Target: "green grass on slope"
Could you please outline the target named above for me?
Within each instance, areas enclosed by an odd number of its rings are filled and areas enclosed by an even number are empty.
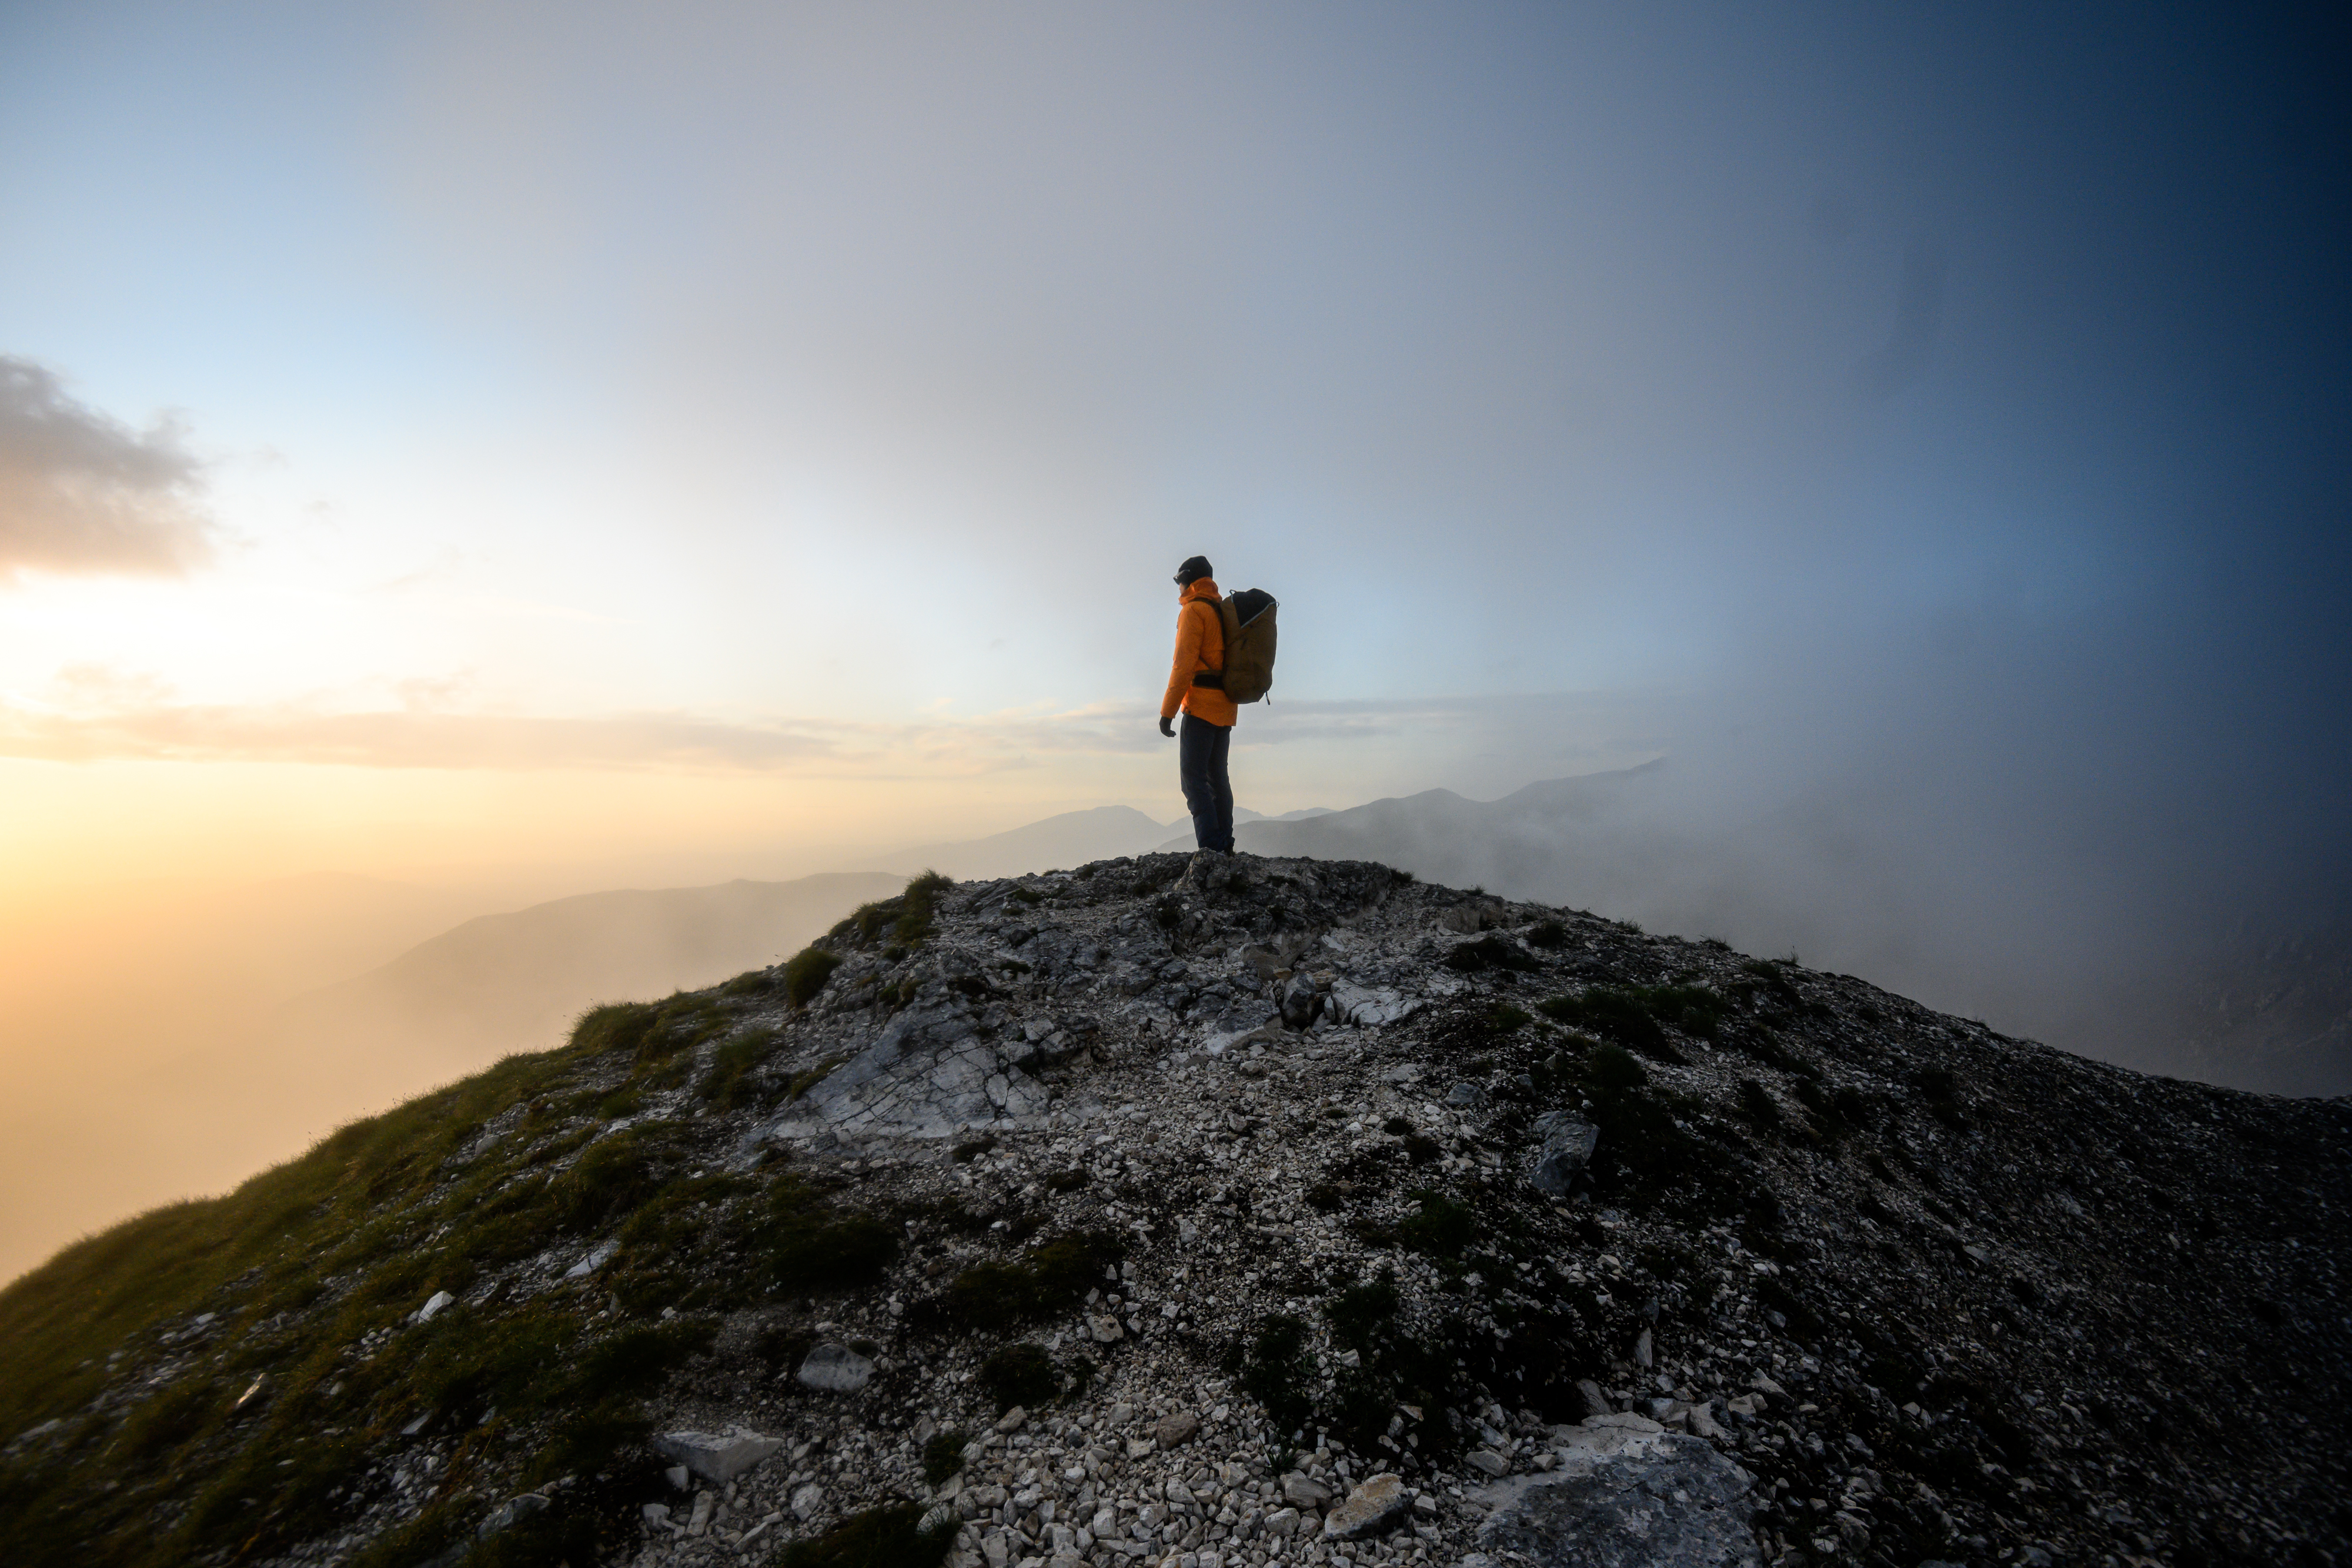
[[[61,1427],[0,1462],[0,1516],[10,1520],[11,1562],[137,1565],[263,1557],[329,1530],[385,1495],[386,1460],[425,1437],[454,1443],[420,1529],[469,1528],[478,1498],[605,1466],[645,1429],[636,1401],[709,1338],[694,1310],[842,1288],[871,1278],[895,1253],[897,1232],[867,1216],[839,1212],[798,1177],[696,1176],[685,1122],[649,1121],[613,1131],[610,1116],[687,1079],[695,1045],[737,1029],[726,1002],[707,994],[592,1009],[563,1049],[506,1059],[484,1072],[339,1132],[222,1197],[163,1207],[69,1247],[0,1294],[0,1441],[52,1419]],[[524,1276],[536,1286],[605,1239],[620,1249],[597,1275],[527,1293],[500,1269],[552,1253]],[[732,1098],[752,1062],[739,1050],[717,1065]],[[440,1290],[458,1299],[428,1324],[409,1320]],[[629,1321],[666,1304],[689,1314],[667,1324]]]

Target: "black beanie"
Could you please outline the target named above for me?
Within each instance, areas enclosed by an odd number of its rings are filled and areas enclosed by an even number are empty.
[[[1213,570],[1205,556],[1196,555],[1186,559],[1180,567],[1173,580],[1180,586],[1187,586],[1197,580],[1213,577]]]

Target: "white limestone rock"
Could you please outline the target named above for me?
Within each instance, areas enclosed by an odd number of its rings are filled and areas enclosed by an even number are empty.
[[[780,1440],[738,1427],[722,1435],[678,1430],[656,1435],[650,1444],[658,1454],[675,1460],[703,1479],[721,1486],[765,1460],[785,1445]]]
[[[1591,1418],[1565,1433],[1556,1469],[1547,1474],[1507,1479],[1485,1490],[1478,1499],[1494,1509],[1476,1537],[1482,1551],[1493,1557],[1553,1568],[1753,1568],[1761,1560],[1750,1525],[1752,1477],[1700,1438],[1666,1432],[1644,1416],[1622,1414]]]
[[[795,1375],[797,1381],[806,1387],[826,1392],[855,1393],[867,1385],[876,1371],[875,1362],[843,1343],[819,1343],[809,1352]]]
[[[1410,1511],[1412,1500],[1399,1475],[1385,1472],[1370,1477],[1353,1488],[1345,1500],[1331,1509],[1323,1520],[1322,1537],[1328,1541],[1352,1541],[1376,1534],[1390,1527]]]

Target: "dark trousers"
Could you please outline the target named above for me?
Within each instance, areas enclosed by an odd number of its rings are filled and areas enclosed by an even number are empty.
[[[1195,827],[1197,846],[1230,853],[1234,847],[1234,796],[1228,771],[1231,727],[1213,725],[1186,712],[1180,721],[1180,764],[1182,790]]]

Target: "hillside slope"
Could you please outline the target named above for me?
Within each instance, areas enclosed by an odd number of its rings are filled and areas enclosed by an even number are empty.
[[[2352,1109],[2142,1078],[1990,1033],[1844,977],[1407,880],[1377,864],[1238,858],[1196,877],[1174,856],[953,888],[925,880],[835,928],[819,949],[700,994],[593,1013],[572,1040],[358,1125],[225,1199],[158,1212],[71,1249],[0,1297],[0,1501],[14,1563],[639,1563],[1069,1568],[1433,1563],[2331,1563],[2347,1534],[2346,1457],[2323,1422],[2352,1392],[2342,1273],[2352,1245]]]

